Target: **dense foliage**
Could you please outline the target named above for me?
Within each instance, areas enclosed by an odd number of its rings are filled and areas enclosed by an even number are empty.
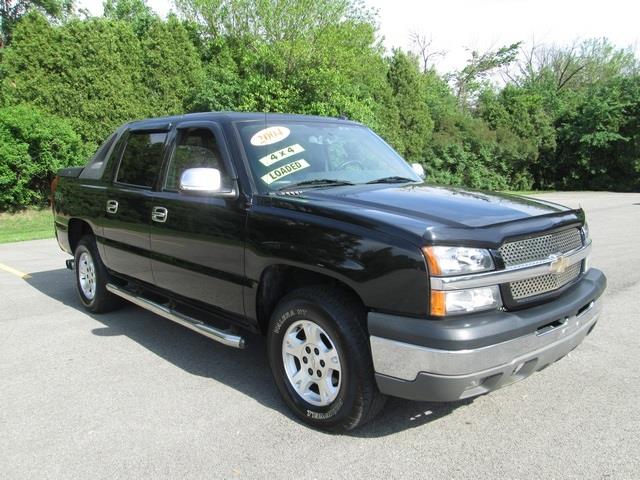
[[[0,210],[6,210],[26,205],[41,203],[44,199],[52,177],[59,169],[85,162],[89,152],[81,138],[67,122],[51,115],[45,114],[30,106],[0,107]]]
[[[346,117],[366,123],[393,145],[407,160],[423,163],[432,181],[489,189],[589,189],[640,190],[640,65],[632,51],[612,47],[606,40],[588,41],[564,48],[539,46],[526,50],[518,43],[492,51],[473,52],[466,67],[444,76],[427,67],[428,52],[421,50],[422,64],[414,54],[396,49],[387,55],[376,36],[376,16],[355,0],[177,0],[178,15],[162,20],[141,0],[106,0],[104,17],[97,18],[62,15],[69,2],[56,0],[35,2],[23,1],[8,21],[2,18],[3,38],[10,42],[0,53],[0,209],[41,201],[48,177],[58,166],[83,163],[85,153],[95,148],[117,125],[135,118],[207,110],[282,111]]]
[[[14,36],[14,40],[3,56],[2,68],[3,72],[2,89],[5,105],[28,103],[68,120],[86,141],[95,143],[100,142],[117,126],[129,120],[141,117],[180,113],[185,109],[184,99],[193,97],[202,77],[202,66],[196,50],[189,38],[189,33],[182,23],[173,18],[165,22],[155,17],[138,36],[131,23],[117,19],[94,18],[85,20],[74,19],[58,27],[52,26],[40,14],[31,14],[23,18]]]
[[[13,31],[17,23],[28,11],[33,10],[38,11],[45,15],[52,20],[58,19],[62,19],[71,13],[73,6],[73,0],[0,0],[0,48],[9,43],[12,38]]]

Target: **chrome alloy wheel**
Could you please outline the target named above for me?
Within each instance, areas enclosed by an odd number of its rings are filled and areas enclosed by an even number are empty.
[[[90,253],[85,251],[81,253],[77,264],[79,284],[83,294],[87,300],[91,300],[95,297],[96,281],[95,266]]]
[[[285,371],[290,384],[302,399],[315,406],[329,406],[336,398],[340,390],[342,376],[340,358],[334,342],[320,326],[310,320],[301,320],[293,323],[285,333],[282,344],[282,354]]]

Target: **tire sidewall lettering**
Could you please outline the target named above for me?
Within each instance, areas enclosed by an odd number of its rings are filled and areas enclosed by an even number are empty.
[[[278,319],[273,328],[273,333],[279,334],[282,327],[286,322],[295,316],[303,316],[303,317],[308,315],[307,309],[301,308],[291,309],[283,313]]]
[[[325,420],[335,416],[342,407],[344,403],[342,399],[339,396],[331,407],[327,412],[321,412],[315,411],[308,409],[305,411],[307,416],[316,420]]]

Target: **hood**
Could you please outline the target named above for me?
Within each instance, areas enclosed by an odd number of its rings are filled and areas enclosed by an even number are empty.
[[[365,187],[361,189],[343,188],[307,190],[305,196],[318,199],[328,199],[347,203],[360,208],[371,209],[456,227],[481,227],[544,215],[567,211],[567,207],[520,196],[472,191],[448,187],[424,185],[387,185],[382,187],[378,185]]]
[[[457,188],[424,184],[398,185],[369,185],[308,189],[298,192],[290,198],[305,202],[306,211],[314,206],[332,210],[371,221],[378,221],[421,237],[420,243],[479,243],[499,245],[506,237],[547,230],[563,224],[580,222],[583,213],[554,203],[522,196],[474,191]]]

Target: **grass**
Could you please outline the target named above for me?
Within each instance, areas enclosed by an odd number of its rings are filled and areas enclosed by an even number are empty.
[[[5,243],[38,239],[50,238],[55,237],[52,212],[48,207],[43,209],[29,209],[15,213],[0,213],[0,243]]]

